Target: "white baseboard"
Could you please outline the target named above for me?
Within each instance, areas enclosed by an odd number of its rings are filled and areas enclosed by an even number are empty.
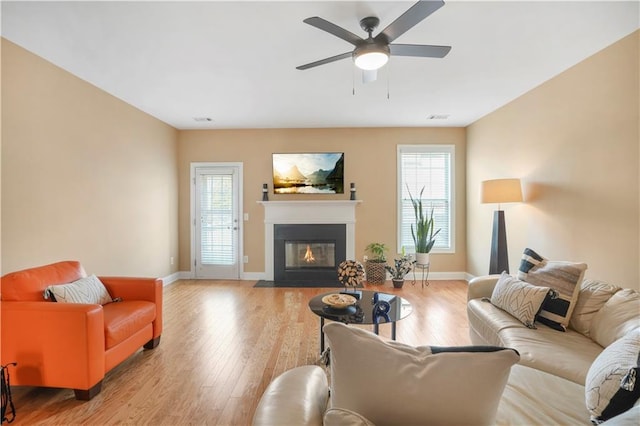
[[[172,274],[161,279],[163,283],[163,286],[167,286],[180,279],[180,272],[176,272]]]
[[[180,271],[179,274],[179,279],[194,279],[195,277],[194,273],[191,271]]]
[[[166,277],[162,278],[163,283],[163,287],[171,284],[178,280],[185,279],[193,279],[193,274],[189,271],[178,271]]]
[[[468,281],[475,277],[467,272],[430,272],[427,278],[434,280],[463,280]],[[194,274],[190,271],[179,271],[168,276],[162,279],[164,287],[180,279],[194,279]],[[257,281],[266,279],[266,272],[242,272],[240,280]],[[417,270],[416,275],[416,279],[421,279],[423,274]],[[405,279],[413,279],[413,273],[409,273]]]
[[[243,280],[248,280],[255,281],[262,280],[266,279],[266,273],[262,272],[243,272],[241,275],[240,279]]]
[[[428,278],[436,280],[466,280],[470,275],[465,272],[430,272]],[[240,279],[245,280],[257,280],[255,281],[266,279],[266,273],[254,272],[246,272],[242,274]],[[422,275],[420,271],[416,271],[416,279],[421,279]],[[413,278],[412,272],[405,277],[405,279],[409,279]],[[390,280],[390,276],[386,276]]]
[[[195,279],[195,274],[191,271],[179,271],[161,279],[163,280],[163,285],[168,285],[178,280],[182,279],[187,280],[191,279]],[[248,272],[241,274],[240,280],[244,280],[257,281],[265,278],[266,274],[261,272]]]
[[[433,280],[465,280],[467,275],[465,272],[430,272],[428,275],[428,279]],[[422,279],[422,272],[416,270],[416,279]],[[413,279],[413,273],[409,273],[404,279]]]

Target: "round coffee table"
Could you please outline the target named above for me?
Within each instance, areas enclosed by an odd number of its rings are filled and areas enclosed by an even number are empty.
[[[347,324],[369,324],[374,326],[374,333],[379,334],[379,323],[391,323],[391,339],[396,340],[396,322],[411,314],[412,310],[412,306],[410,302],[402,297],[391,294],[376,291],[366,290],[354,290],[343,291],[337,290],[330,292],[321,294],[314,297],[309,301],[309,307],[313,313],[320,317],[320,352],[323,353],[325,348],[323,328],[325,319],[340,322]],[[356,304],[343,309],[336,309],[329,306],[322,302],[322,298],[328,295],[337,293],[342,293],[354,296],[357,300]],[[377,301],[388,303],[388,312],[383,311],[387,309],[385,305],[382,311],[375,312],[374,309],[376,305],[375,300],[377,294]]]

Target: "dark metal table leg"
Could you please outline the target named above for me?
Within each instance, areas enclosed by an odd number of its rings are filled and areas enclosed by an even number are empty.
[[[374,332],[377,336],[379,333],[379,325],[380,324],[376,323],[374,325]]]
[[[392,340],[396,340],[396,323],[395,321],[391,323],[392,329]]]
[[[322,354],[324,353],[325,345],[323,328],[324,324],[324,318],[322,317],[320,317],[320,353]]]

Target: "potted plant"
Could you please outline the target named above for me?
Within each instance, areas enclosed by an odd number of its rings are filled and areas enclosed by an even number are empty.
[[[441,229],[434,231],[433,207],[428,218],[425,214],[422,201],[423,186],[418,199],[414,199],[409,190],[409,195],[414,209],[415,219],[416,223],[411,225],[411,232],[415,246],[416,258],[416,264],[425,265],[429,264],[429,254],[435,243],[435,238]]]
[[[386,273],[385,269],[386,261],[385,253],[388,249],[384,243],[370,243],[365,249],[366,252],[370,253],[372,257],[366,259],[365,265],[366,281],[370,284],[383,284],[386,280]]]
[[[404,277],[411,271],[413,266],[416,262],[411,256],[404,253],[404,247],[403,249],[402,257],[394,259],[394,265],[393,267],[386,265],[385,268],[391,275],[394,288],[402,288],[404,283]]]

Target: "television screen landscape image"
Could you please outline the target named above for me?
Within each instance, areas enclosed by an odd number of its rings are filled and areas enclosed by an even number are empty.
[[[340,194],[344,193],[344,153],[273,153],[273,185],[275,194]]]

